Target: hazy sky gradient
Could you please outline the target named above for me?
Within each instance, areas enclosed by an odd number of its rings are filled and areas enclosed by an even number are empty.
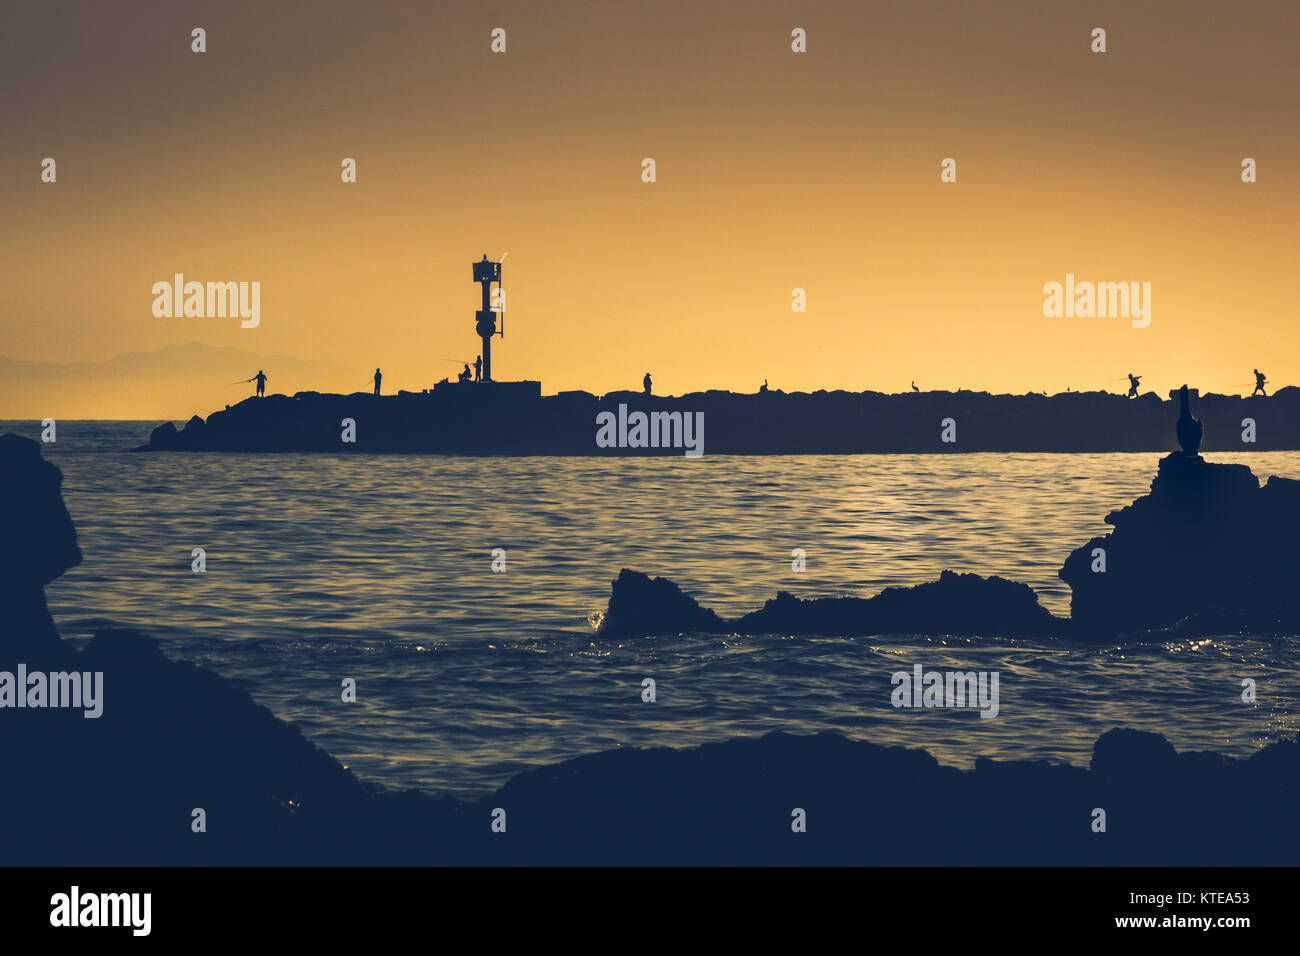
[[[427,387],[477,355],[470,261],[506,252],[507,334],[492,345],[497,379],[540,378],[544,390],[637,388],[647,368],[664,394],[712,388],[856,389],[979,388],[1001,391],[1110,387],[1130,369],[1161,393],[1185,380],[1207,391],[1240,391],[1258,365],[1276,386],[1300,382],[1295,276],[1300,204],[1300,100],[1295,49],[1300,7],[1292,2],[1024,3],[853,2],[169,3],[52,3],[5,10],[0,35],[0,263],[0,355],[38,362],[87,361],[193,341],[356,367],[356,382],[286,381],[270,368],[272,391],[356,388],[378,364],[388,389]],[[1122,319],[1044,319],[1042,285],[1069,272],[1090,280],[1152,282],[1153,324],[1139,331]],[[243,331],[236,319],[155,319],[150,286],[179,272],[194,280],[262,282],[262,325]],[[507,28],[508,53],[489,53],[490,29]],[[208,29],[208,53],[190,53],[191,27]],[[1092,27],[1107,28],[1109,53],[1089,52]],[[358,159],[359,183],[340,183],[342,157]],[[809,53],[790,53],[792,27],[807,28]],[[58,160],[58,184],[39,182],[42,157]],[[1240,182],[1242,157],[1259,161],[1259,183]],[[957,159],[958,183],[939,182],[942,157]],[[807,289],[808,313],[790,312],[791,288]],[[111,390],[85,416],[115,417]],[[644,156],[658,161],[658,183],[640,182]]]

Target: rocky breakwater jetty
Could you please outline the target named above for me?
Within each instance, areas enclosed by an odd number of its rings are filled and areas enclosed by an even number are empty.
[[[542,397],[539,383],[444,383],[427,392],[374,396],[364,392],[342,395],[309,391],[247,399],[203,418],[195,415],[179,431],[172,421],[160,424],[138,451],[374,453],[428,453],[470,455],[678,456],[690,452],[745,455],[1015,452],[1151,452],[1168,448],[1170,403],[1151,392],[1134,399],[1101,391],[1016,395],[961,390],[894,393],[841,391],[739,393],[718,389],[668,396],[619,391],[598,395],[576,390]],[[1205,421],[1208,451],[1241,451],[1241,422],[1248,417],[1258,425],[1253,450],[1300,449],[1300,388],[1286,387],[1269,397],[1198,396],[1198,412]],[[602,421],[619,423],[601,439]]]

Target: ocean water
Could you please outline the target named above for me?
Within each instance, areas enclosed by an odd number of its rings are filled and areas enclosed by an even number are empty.
[[[593,633],[620,567],[668,577],[724,616],[754,609],[781,588],[799,596],[868,595],[886,586],[922,584],[947,569],[1005,576],[1031,585],[1051,611],[1068,613],[1069,591],[1055,575],[1067,552],[1107,529],[1102,517],[1146,491],[1159,455],[896,455],[600,459],[130,453],[156,422],[65,422],[44,453],[64,471],[64,492],[86,560],[48,588],[50,607],[64,636],[77,640],[108,624],[137,627],[157,637],[171,656],[194,661],[227,677],[369,781],[462,796],[480,796],[526,768],[616,746],[683,746],[776,730],[805,733],[828,729],[880,743],[925,747],[945,762],[968,767],[980,756],[1087,763],[1096,736],[1120,724],[1163,733],[1178,747],[1244,755],[1297,730],[1296,642],[1235,637],[1135,648],[1088,648],[987,636],[976,639],[673,636],[607,642]],[[929,669],[991,670],[1000,673],[1000,714],[986,721],[973,711],[893,709],[890,674],[918,663]],[[1250,464],[1257,474],[1300,477],[1300,452],[1206,456]],[[3,422],[0,430],[39,437],[36,422]],[[356,679],[358,702],[340,701],[341,680]],[[1246,676],[1259,685],[1255,704],[1239,699]],[[206,549],[207,572],[191,572],[193,548]],[[656,680],[657,702],[641,702],[641,681]],[[795,547],[806,551],[806,573],[790,568]],[[505,549],[505,572],[491,570],[495,548]]]

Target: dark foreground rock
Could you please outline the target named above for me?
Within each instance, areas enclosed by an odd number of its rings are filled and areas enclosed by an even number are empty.
[[[157,427],[141,450],[360,453],[438,453],[480,455],[683,455],[681,444],[655,442],[658,447],[598,447],[596,417],[600,412],[703,414],[705,454],[961,453],[966,452],[1139,452],[1168,450],[1177,405],[1149,392],[1134,400],[1106,392],[1012,395],[963,390],[888,394],[872,391],[765,392],[746,394],[717,390],[667,397],[620,391],[599,396],[578,390],[542,397],[538,389],[523,390],[520,383],[445,383],[428,392],[376,397],[366,393],[343,395],[308,392],[248,399],[177,429],[169,422]],[[1268,397],[1200,396],[1197,409],[1205,426],[1205,450],[1224,451],[1300,449],[1300,389],[1287,387]],[[1241,444],[1241,421],[1248,416],[1258,423],[1256,443]],[[946,419],[954,421],[956,442],[941,441]],[[342,441],[344,418],[355,422],[354,441]]]
[[[59,639],[45,609],[42,586],[81,557],[58,491],[59,474],[29,441],[0,439],[0,527],[18,529],[0,539],[0,568],[5,574],[0,639],[0,818],[5,824],[0,857],[6,864],[697,864],[1292,864],[1300,853],[1300,742],[1276,742],[1243,761],[1211,753],[1177,753],[1161,736],[1115,730],[1097,740],[1091,768],[983,759],[969,773],[942,765],[925,751],[875,745],[829,733],[803,737],[778,733],[685,749],[620,748],[521,773],[485,800],[467,802],[370,787],[240,690],[213,673],[165,657],[152,639],[131,630],[102,631],[78,651]],[[99,675],[98,717],[84,717],[85,708],[13,707],[18,669]],[[664,585],[635,581],[633,593],[703,619]],[[941,587],[1006,593],[1029,621],[1034,616],[1015,587],[953,579]],[[790,827],[798,810],[806,816],[807,833]],[[1097,809],[1105,810],[1106,832],[1094,831]],[[195,810],[202,809],[206,832],[194,832]],[[492,830],[504,812],[505,833]]]
[[[9,647],[18,652],[58,653],[64,649],[46,606],[44,587],[83,560],[72,521],[61,497],[62,476],[58,468],[43,460],[38,443],[9,433],[0,437],[0,647]]]
[[[801,737],[778,733],[684,749],[620,748],[521,773],[488,798],[473,803],[369,788],[288,725],[210,672],[165,658],[148,639],[128,631],[101,634],[79,655],[75,666],[104,670],[104,715],[95,721],[55,710],[0,711],[0,757],[9,771],[0,799],[6,829],[3,860],[9,864],[837,864],[1293,864],[1300,851],[1300,743],[1274,743],[1245,761],[1208,753],[1178,753],[1161,737],[1121,729],[1105,734],[1096,744],[1091,768],[982,759],[972,772],[943,766],[925,751],[875,745],[829,733]],[[191,832],[193,809],[206,811],[207,833]],[[797,809],[806,813],[807,833],[790,829]],[[1106,832],[1092,830],[1096,808],[1106,812]],[[506,833],[491,831],[497,809],[505,812]]]

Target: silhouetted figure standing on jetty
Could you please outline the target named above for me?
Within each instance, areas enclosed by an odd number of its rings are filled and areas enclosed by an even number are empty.
[[[1128,377],[1130,385],[1127,397],[1132,398],[1138,397],[1138,387],[1141,380],[1141,376],[1136,376],[1131,373],[1128,373]]]
[[[245,381],[250,382],[256,381],[256,393],[257,397],[264,397],[265,385],[267,378],[264,371],[260,370],[255,376]]]
[[[1191,415],[1190,409],[1188,387],[1184,384],[1180,389],[1180,413],[1176,426],[1176,434],[1180,445],[1184,454],[1192,456],[1197,454],[1203,437],[1203,428],[1202,423]]]
[[[476,358],[474,365],[474,381],[478,382],[482,381],[481,373],[483,361],[481,355]]]
[[[379,368],[376,368],[374,375],[374,396],[376,397],[380,396],[381,388],[382,374]]]
[[[651,395],[652,385],[650,373],[648,371],[644,377],[643,381],[644,393],[647,397]]]
[[[1264,374],[1257,369],[1253,370],[1256,379],[1255,388],[1250,395],[1253,397],[1257,391],[1266,397],[1268,396],[1265,389],[1266,379]]]

